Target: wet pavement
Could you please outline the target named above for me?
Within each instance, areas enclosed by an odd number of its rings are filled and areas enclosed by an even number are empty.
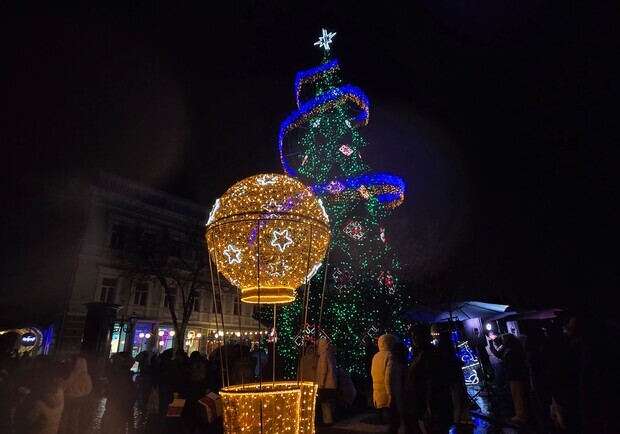
[[[522,427],[510,422],[511,413],[509,408],[500,404],[507,399],[500,400],[499,395],[489,387],[469,386],[468,391],[472,401],[472,409],[470,413],[472,417],[473,425],[455,425],[450,430],[450,434],[532,434],[537,431],[527,427]],[[374,420],[373,410],[367,412],[355,415],[336,422],[330,427],[317,427],[317,434],[368,433],[386,433],[388,424],[377,424]],[[400,433],[404,433],[401,427]]]
[[[491,388],[471,386],[467,389],[472,399],[472,408],[471,413],[473,425],[458,425],[451,428],[450,434],[529,434],[537,432],[531,428],[518,426],[510,422],[510,409],[500,403],[506,402],[506,398],[502,399]],[[388,424],[377,424],[374,419],[373,409],[367,411],[351,415],[338,420],[330,427],[317,427],[316,434],[369,433],[386,433]],[[101,420],[105,407],[106,398],[100,398],[92,430],[92,434],[101,434]],[[143,413],[136,407],[134,412],[135,428],[136,434],[150,434],[141,423]]]

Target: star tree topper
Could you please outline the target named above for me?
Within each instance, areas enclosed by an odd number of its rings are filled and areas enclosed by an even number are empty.
[[[315,47],[317,45],[322,48],[323,48],[327,51],[331,50],[330,49],[330,44],[332,43],[332,39],[336,34],[336,32],[329,32],[325,29],[322,29],[322,35],[317,42],[314,43]]]

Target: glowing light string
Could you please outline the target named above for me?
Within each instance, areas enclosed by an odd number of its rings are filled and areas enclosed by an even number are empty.
[[[358,176],[348,178],[344,180],[331,180],[325,183],[313,185],[312,190],[315,195],[333,195],[348,191],[355,192],[362,198],[366,199],[363,192],[376,197],[379,203],[383,203],[392,208],[401,204],[404,200],[405,186],[405,182],[399,177],[395,175],[383,173],[375,173],[373,174],[365,174]],[[361,187],[365,187],[360,191]]]
[[[291,131],[307,122],[310,117],[317,116],[336,106],[344,103],[350,101],[358,105],[361,111],[355,120],[358,125],[367,125],[369,117],[369,102],[367,96],[358,88],[348,84],[337,88],[333,88],[317,97],[312,99],[305,103],[297,110],[287,117],[281,126],[279,134],[278,143],[281,161],[286,172],[291,176],[296,176],[296,171],[291,168],[285,160],[283,149],[283,142],[286,135]]]
[[[301,103],[300,98],[301,89],[305,84],[314,82],[321,78],[322,78],[323,74],[334,73],[339,70],[338,60],[334,58],[334,60],[311,69],[304,71],[298,73],[296,77],[295,84],[297,106],[300,107]]]

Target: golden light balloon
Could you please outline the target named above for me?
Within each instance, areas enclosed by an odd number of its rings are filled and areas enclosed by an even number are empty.
[[[279,174],[262,174],[250,177],[236,183],[214,204],[207,223],[206,238],[210,254],[218,269],[230,282],[241,290],[241,301],[249,303],[266,303],[273,304],[288,303],[294,300],[296,290],[318,271],[330,241],[330,233],[327,214],[321,203],[304,184],[291,177]]]

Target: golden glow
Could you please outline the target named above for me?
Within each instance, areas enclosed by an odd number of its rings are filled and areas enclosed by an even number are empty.
[[[291,177],[279,174],[262,174],[250,177],[236,183],[214,205],[207,226],[206,238],[210,254],[220,272],[234,285],[241,289],[241,301],[249,303],[288,303],[294,300],[296,289],[315,274],[320,266],[330,241],[330,232],[326,213],[319,201],[305,185]]]
[[[278,382],[256,383],[225,387],[220,390],[224,411],[224,425],[226,434],[251,433],[262,434],[293,433],[314,434],[315,403],[318,386],[312,382],[292,382]]]

